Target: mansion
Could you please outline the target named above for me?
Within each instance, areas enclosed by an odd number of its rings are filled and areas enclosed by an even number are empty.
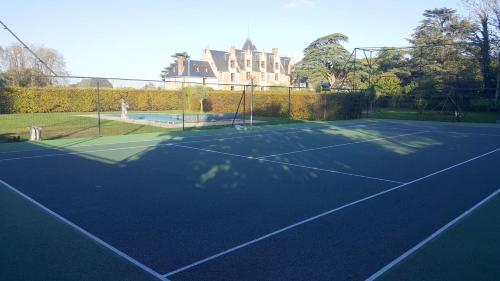
[[[177,57],[175,62],[171,64],[165,77],[168,88],[179,88],[184,81],[186,84],[193,83],[204,84],[215,89],[242,89],[241,85],[250,85],[252,78],[254,84],[261,86],[263,90],[267,86],[289,86],[291,83],[291,72],[293,65],[292,58],[280,56],[277,48],[273,48],[271,53],[259,52],[248,38],[241,49],[237,49],[233,46],[227,51],[222,51],[206,49],[202,51],[202,60],[191,60],[181,56]]]

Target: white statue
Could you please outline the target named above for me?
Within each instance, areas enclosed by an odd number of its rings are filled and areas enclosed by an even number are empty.
[[[42,127],[36,126],[31,126],[27,128],[30,130],[30,136],[29,140],[32,141],[38,141],[42,139]]]
[[[127,119],[128,117],[128,111],[129,105],[123,98],[120,100],[121,104],[121,118],[123,119]]]

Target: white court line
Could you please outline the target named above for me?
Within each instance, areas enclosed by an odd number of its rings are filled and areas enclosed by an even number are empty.
[[[432,240],[467,216],[495,196],[500,193],[500,189],[497,190],[482,200],[471,208],[460,215],[442,227],[425,239],[413,247],[397,258],[392,261],[388,264],[366,279],[366,281],[373,281],[408,257],[413,254]]]
[[[304,165],[288,163],[286,162],[277,161],[265,159],[261,159],[255,158],[255,159],[270,163],[273,163],[297,167],[313,170],[326,172],[344,175],[362,178],[380,181],[389,182],[398,184],[402,184],[404,182],[387,179],[381,178],[362,175],[358,174],[343,172],[335,170],[325,169],[314,167]]]
[[[207,149],[194,147],[190,146],[186,146],[181,144],[171,144],[171,146],[178,147],[195,150],[212,153],[230,156],[248,159],[252,159],[252,160],[256,159],[256,158],[249,156],[242,155],[231,153],[229,153],[218,151]]]
[[[319,128],[335,126],[336,125],[314,125],[309,127],[304,126],[303,128],[298,127],[292,128],[280,128],[275,130],[267,129],[254,129],[249,132],[244,132],[228,133],[207,135],[189,136],[173,136],[176,137],[180,137],[184,139],[207,137],[232,136],[230,135],[247,135],[248,137],[255,136],[250,133],[257,132],[261,134],[268,132],[275,133],[293,131],[298,131],[307,132],[307,130],[311,130]],[[11,151],[0,151],[0,154],[18,153],[25,152],[41,151],[50,150],[61,150],[69,148],[75,148],[96,146],[115,145],[136,143],[145,142],[156,142],[169,141],[174,142],[178,140],[171,138],[161,138],[154,140],[141,140],[121,142],[107,143],[100,143],[92,144],[78,145],[58,146],[42,148],[34,149],[17,150]],[[273,125],[264,125],[267,126],[275,126]]]
[[[319,147],[300,150],[282,153],[275,154],[264,156],[256,157],[260,159],[273,157],[287,155],[300,153],[319,150],[345,146],[363,143],[371,142],[375,141],[392,139],[407,136],[426,133],[430,131],[419,131],[421,132],[410,133],[393,136],[388,137],[374,138],[360,141],[345,143],[333,145]]]
[[[199,143],[203,142],[220,141],[245,138],[260,137],[272,136],[275,134],[253,134],[255,135],[233,137],[214,139],[199,140],[182,142],[172,142],[155,144],[147,145],[133,146],[114,148],[99,149],[97,150],[79,151],[67,152],[39,155],[16,157],[0,159],[0,162],[7,161],[19,160],[30,159],[51,157],[58,156],[77,155],[91,153],[111,151],[125,150],[130,149],[146,148],[153,147],[172,146],[180,144]],[[300,133],[302,132],[288,132],[285,134],[293,134]]]
[[[190,149],[206,152],[220,154],[224,155],[238,157],[253,160],[257,160],[263,162],[278,164],[285,165],[319,171],[331,173],[344,175],[362,178],[393,183],[400,184],[404,182],[374,177],[357,174],[338,171],[336,170],[331,170],[308,166],[284,162],[265,159],[258,158],[236,154],[217,151],[213,150],[194,147],[182,145],[172,144],[172,146],[175,146]]]
[[[298,222],[262,236],[250,241],[241,244],[218,253],[203,259],[197,261],[180,268],[167,273],[162,276],[167,277],[192,268],[238,250],[256,243],[263,240],[299,226],[339,211],[344,209],[381,196],[387,193],[395,191],[404,187],[431,177],[476,160],[497,152],[500,151],[500,147],[496,149],[459,163],[438,171],[432,173],[422,177],[389,189],[374,194],[349,203]]]
[[[298,133],[302,132],[307,133],[311,131],[318,131],[324,128],[341,128],[361,126],[366,126],[371,124],[350,124],[341,126],[333,124],[325,125],[317,125],[315,124],[307,126],[290,128],[265,129],[260,129],[260,127],[265,127],[277,126],[275,125],[267,125],[259,126],[259,128],[255,128],[251,131],[247,132],[242,132],[205,135],[191,136],[173,136],[176,137],[180,137],[186,139],[208,137],[216,137],[223,136],[240,135],[244,134],[246,137],[250,137],[263,134],[269,132],[275,134],[288,134],[292,131],[291,133]],[[155,140],[141,140],[121,142],[101,143],[81,145],[56,146],[43,148],[8,151],[0,151],[0,154],[6,154],[28,152],[51,150],[61,150],[73,148],[113,145],[129,144],[133,143],[150,142],[158,142],[156,143],[167,141],[171,142],[182,141],[171,138],[160,138]],[[359,128],[362,129],[369,129],[376,128],[376,126],[372,126],[369,128]],[[252,134],[252,132],[257,132],[260,134]],[[219,140],[217,139],[209,139],[212,140]],[[417,131],[416,129],[411,131]],[[203,141],[209,141],[208,139]]]
[[[437,133],[448,134],[455,134],[466,135],[479,136],[483,136],[500,137],[500,134],[487,134],[481,133],[465,132],[453,131],[433,130],[427,130],[427,132]],[[411,129],[411,128],[388,127],[378,127],[376,128],[385,129],[389,129],[407,131],[416,131],[419,129],[415,128]],[[425,128],[418,128],[421,129],[427,129]]]
[[[78,155],[91,153],[122,150],[131,149],[145,148],[152,147],[171,146],[175,144],[187,144],[191,143],[212,142],[228,140],[250,138],[256,137],[277,136],[276,132],[272,132],[267,134],[252,134],[234,137],[221,138],[186,141],[180,141],[178,142],[172,141],[165,143],[157,143],[149,145],[131,146],[127,147],[113,148],[109,148],[93,150],[85,151],[77,151],[57,153],[39,155],[16,157],[6,158],[0,159],[0,162],[9,161],[31,159],[51,157],[57,156]],[[284,135],[293,134],[308,133],[307,130],[288,130],[280,134]],[[52,150],[50,149],[40,149],[43,150]],[[91,146],[99,146],[97,145],[88,145]],[[119,144],[124,144],[122,143],[116,143]],[[58,150],[63,150],[61,149],[55,149]]]
[[[35,205],[50,215],[54,217],[75,230],[90,239],[94,241],[105,248],[136,266],[144,271],[161,280],[167,281],[168,279],[157,272],[121,251],[99,238],[87,231],[65,218],[23,193],[4,181],[0,179],[0,184],[1,184],[20,196],[31,203]]]

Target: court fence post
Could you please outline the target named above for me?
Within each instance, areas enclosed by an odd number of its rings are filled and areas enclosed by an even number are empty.
[[[182,82],[181,87],[181,96],[182,114],[182,129],[184,132],[185,128],[185,94],[184,92],[185,82]]]
[[[98,79],[96,86],[96,105],[98,124],[98,135],[100,138],[101,134],[101,116],[100,99],[100,88],[99,81]]]
[[[250,126],[252,129],[253,125],[253,100],[254,96],[253,83],[253,79],[251,79],[252,89],[251,87],[250,98]]]
[[[288,119],[290,122],[291,118],[291,89],[293,88],[289,87],[288,88]]]
[[[246,86],[244,86],[243,95],[243,125],[247,124],[246,123]]]

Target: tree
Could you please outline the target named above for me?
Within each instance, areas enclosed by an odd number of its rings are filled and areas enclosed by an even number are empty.
[[[0,72],[0,92],[6,89],[7,85],[7,78],[5,74],[6,73]]]
[[[381,72],[402,73],[407,73],[408,60],[407,56],[409,51],[402,50],[386,49],[382,49],[378,54],[376,58],[375,63],[376,70]]]
[[[495,104],[498,105],[498,101],[500,94],[500,37],[500,0],[488,0],[488,6],[492,14],[492,24],[495,29],[494,37],[495,43],[495,49],[497,60],[496,68],[497,68],[496,86],[495,99]]]
[[[402,93],[401,80],[393,73],[386,73],[379,75],[374,78],[373,86],[375,91],[376,96],[389,96],[398,95]]]
[[[209,96],[208,92],[208,88],[203,86],[195,86],[193,87],[185,87],[183,88],[183,92],[188,98],[188,105],[190,105],[190,98],[192,97],[198,100],[200,104],[200,112],[203,113],[204,111],[204,102]]]
[[[164,67],[161,71],[160,73],[160,77],[161,77],[164,82],[169,74],[174,71],[176,63],[171,63],[168,67]]]
[[[57,79],[47,77],[53,74],[20,44],[13,44],[1,50],[0,55],[0,64],[5,70],[10,82],[11,83],[16,86],[44,86],[54,84]],[[57,73],[61,75],[67,74],[65,67],[66,67],[64,59],[56,50],[39,46],[31,46],[31,48],[35,54],[53,70]]]
[[[478,45],[480,50],[480,54],[479,55],[481,63],[481,69],[483,80],[483,87],[486,88],[493,87],[493,81],[490,70],[491,64],[491,53],[490,26],[490,19],[493,15],[492,14],[492,10],[490,6],[491,0],[463,0],[464,4],[467,6],[473,17],[479,26],[480,27],[477,32],[473,34],[472,40],[474,44]]]
[[[338,33],[334,33],[317,39],[307,46],[304,50],[304,57],[295,67],[295,74],[299,76],[306,77],[314,84],[321,84],[321,82],[327,81],[331,87],[336,87],[337,85],[338,78],[344,75],[345,65],[349,58],[350,54],[341,44],[349,41],[346,35]]]
[[[424,19],[416,29],[409,41],[416,47],[412,52],[412,65],[414,74],[420,75],[422,82],[431,88],[438,90],[442,90],[448,87],[454,87],[465,81],[472,83],[480,71],[477,61],[473,58],[478,49],[470,41],[471,36],[476,32],[477,26],[471,22],[458,16],[455,10],[446,8],[438,8],[440,9],[426,10],[424,13]]]

